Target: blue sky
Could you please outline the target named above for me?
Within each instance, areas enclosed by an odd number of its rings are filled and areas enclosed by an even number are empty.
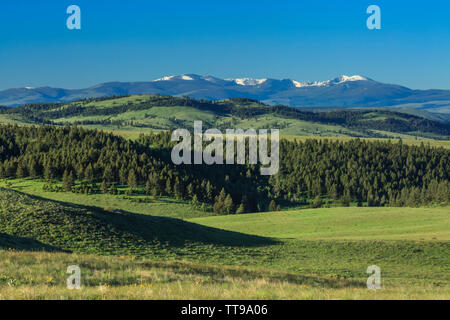
[[[86,0],[1,0],[0,5],[0,90],[13,87],[50,85],[55,87],[80,88],[110,81],[149,81],[165,75],[192,73],[222,77],[289,78],[297,80],[326,80],[342,74],[360,74],[382,82],[401,84],[412,88],[425,89],[431,88],[450,89],[450,2],[445,0],[414,1],[390,0],[386,1],[374,0],[317,0],[313,1],[289,0],[210,0],[142,1]],[[72,4],[80,5],[82,17],[82,29],[78,31],[66,29],[66,8]],[[372,4],[380,5],[382,15],[382,30],[371,30],[366,29],[366,8]]]

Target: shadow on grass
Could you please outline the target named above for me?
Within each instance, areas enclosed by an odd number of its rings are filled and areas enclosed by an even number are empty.
[[[110,223],[115,227],[145,238],[155,239],[170,246],[179,247],[185,246],[186,242],[194,242],[206,245],[213,245],[237,247],[252,247],[265,246],[279,243],[276,239],[223,230],[217,228],[209,227],[175,218],[140,214],[133,213],[121,210],[113,212],[109,212],[99,208],[91,207],[91,210],[95,210],[95,215],[104,221]]]
[[[310,275],[298,274],[260,268],[256,268],[225,266],[218,266],[196,262],[178,261],[156,261],[144,259],[142,260],[135,260],[131,263],[128,263],[120,261],[114,264],[115,269],[99,269],[97,263],[95,267],[88,264],[82,267],[86,270],[96,270],[96,272],[109,272],[115,276],[108,279],[108,284],[112,286],[120,286],[133,285],[140,282],[162,285],[172,283],[177,283],[182,279],[189,279],[190,282],[213,285],[218,287],[232,283],[240,283],[247,287],[255,283],[262,286],[266,285],[271,286],[275,285],[280,286],[287,284],[319,289],[362,288],[366,287],[365,280],[331,277],[316,275]],[[98,286],[100,281],[93,276],[93,271],[88,271],[89,276],[85,279],[85,284],[89,286]],[[150,274],[160,274],[162,273],[166,276],[150,276]],[[142,278],[142,270],[146,270],[146,277]]]
[[[11,235],[4,233],[0,233],[0,249],[5,250],[12,249],[20,251],[35,251],[58,252],[69,252],[50,245],[48,245],[31,238],[28,238]]]
[[[285,282],[297,285],[305,285],[318,288],[338,288],[355,287],[366,288],[366,282],[354,279],[348,279],[320,276],[313,276],[274,271],[256,270],[239,267],[228,267],[208,265],[199,265],[182,262],[165,262],[161,266],[161,262],[153,261],[146,261],[139,264],[139,267],[146,269],[162,267],[166,270],[172,270],[175,274],[194,275],[200,276],[203,278],[207,277],[207,282],[220,283],[227,282],[229,278],[239,279],[242,281],[252,281],[262,279],[278,282]],[[179,281],[176,278],[172,281]],[[166,278],[164,281],[168,281]]]
[[[124,235],[131,235],[137,239],[140,239],[149,244],[156,241],[168,247],[181,248],[185,247],[189,243],[194,243],[202,245],[208,245],[234,247],[254,247],[271,245],[279,243],[276,239],[251,235],[218,229],[184,221],[179,219],[167,217],[154,216],[132,213],[127,211],[119,210],[112,212],[93,206],[87,206],[75,204],[67,202],[52,200],[38,196],[32,195],[9,189],[9,192],[14,192],[28,198],[32,201],[42,201],[42,204],[53,204],[59,207],[61,211],[56,211],[57,216],[53,216],[52,220],[48,219],[49,215],[45,217],[48,222],[44,229],[50,228],[53,221],[57,221],[63,216],[75,225],[81,221],[92,224],[105,226],[107,230],[115,230]],[[70,230],[71,235],[76,238],[78,230],[83,227],[79,225]],[[89,216],[83,215],[85,220],[77,220],[77,216],[76,212],[81,213],[89,212]]]

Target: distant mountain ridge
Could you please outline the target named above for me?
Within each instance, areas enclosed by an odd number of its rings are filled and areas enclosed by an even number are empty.
[[[403,86],[378,82],[369,78],[357,75],[351,76],[341,76],[327,81],[300,81],[288,79],[274,79],[268,78],[260,79],[246,78],[222,79],[211,76],[203,76],[192,74],[167,76],[148,82],[110,82],[83,89],[68,89],[45,87],[27,87],[0,91],[0,105],[11,107],[25,104],[41,102],[64,102],[73,101],[78,99],[119,95],[156,94],[179,96],[187,96],[198,99],[218,100],[227,98],[242,97],[255,99],[270,105],[284,105],[298,107],[383,107],[417,109],[423,111],[446,115],[450,115],[450,90],[413,90]]]

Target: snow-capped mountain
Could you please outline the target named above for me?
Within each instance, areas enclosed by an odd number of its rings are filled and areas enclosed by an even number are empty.
[[[100,84],[89,88],[73,90],[45,87],[34,88],[29,87],[0,91],[0,105],[7,106],[15,106],[28,103],[45,102],[65,102],[90,97],[99,97],[117,95],[148,94],[158,94],[180,96],[188,96],[199,99],[209,99],[213,100],[237,97],[245,97],[255,99],[271,105],[278,104],[299,107],[399,107],[416,108],[439,113],[450,113],[450,90],[414,90],[398,85],[381,83],[360,75],[348,76],[344,75],[327,81],[305,81],[286,79],[277,79],[265,78],[261,79],[245,78],[221,79],[216,77],[191,74],[166,76],[147,82],[113,82]]]
[[[331,80],[323,81],[299,81],[287,79],[280,80],[264,78],[263,79],[245,78],[238,78],[224,79],[224,80],[210,76],[201,76],[191,74],[187,75],[180,75],[166,76],[152,81],[154,82],[171,81],[173,82],[182,80],[191,81],[202,81],[202,80],[215,83],[222,82],[222,84],[228,82],[228,84],[237,84],[243,86],[258,86],[270,81],[275,82],[289,82],[295,87],[299,87],[330,86],[340,84],[347,82],[358,81],[369,81],[370,79],[359,75],[349,76],[343,75],[337,78]]]

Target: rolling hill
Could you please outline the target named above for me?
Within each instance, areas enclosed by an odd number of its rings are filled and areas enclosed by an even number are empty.
[[[204,127],[224,129],[230,128],[255,129],[269,128],[278,129],[285,135],[318,136],[382,137],[389,138],[412,138],[416,137],[446,139],[450,138],[450,126],[447,122],[429,120],[418,116],[384,109],[354,110],[329,110],[321,112],[302,110],[285,106],[272,106],[247,98],[237,98],[215,101],[156,95],[139,95],[89,99],[66,103],[45,103],[26,105],[15,108],[5,108],[0,111],[0,123],[17,124],[44,124],[61,125],[74,124],[94,128],[114,130],[131,130],[143,132],[192,127],[195,120],[203,121]]]
[[[136,214],[124,211],[109,212],[95,207],[88,207],[44,199],[9,189],[0,188],[0,247],[7,248],[30,249],[47,249],[85,253],[138,255],[155,256],[162,255],[174,257],[183,256],[183,248],[195,247],[201,250],[213,245],[218,246],[239,247],[244,244],[249,247],[275,244],[275,241],[269,238],[254,236],[207,227],[172,218]]]

